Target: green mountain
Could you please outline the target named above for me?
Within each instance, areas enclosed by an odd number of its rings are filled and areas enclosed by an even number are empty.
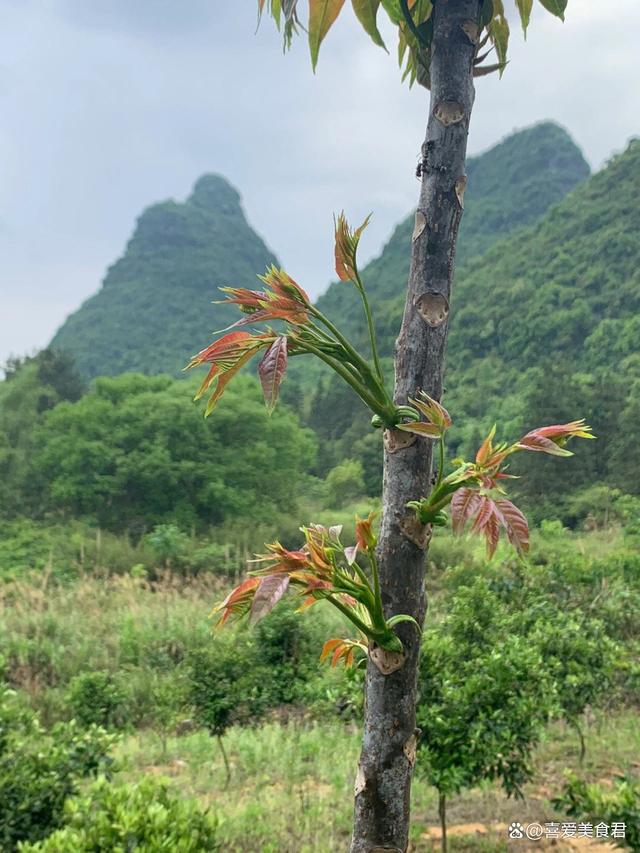
[[[600,172],[578,187],[536,224],[503,241],[460,271],[456,284],[456,307],[452,319],[447,382],[450,403],[464,427],[458,435],[476,440],[479,419],[486,430],[494,420],[500,420],[513,430],[584,416],[591,422],[599,439],[580,449],[580,462],[571,468],[569,485],[564,471],[546,460],[527,471],[527,492],[531,501],[543,506],[552,502],[554,492],[601,482],[637,494],[640,490],[640,460],[636,449],[640,408],[640,210],[640,142],[635,141]]]
[[[517,228],[537,222],[549,208],[589,175],[589,167],[580,151],[564,129],[551,122],[544,122],[514,134],[482,155],[468,159],[467,165],[467,189],[465,195],[465,211],[461,222],[456,262],[458,268],[484,252],[497,241]],[[408,277],[413,219],[413,213],[398,226],[380,256],[364,267],[363,276],[372,304],[380,306],[379,314],[386,314],[387,306],[380,304],[399,296],[404,302],[404,293]],[[365,328],[360,325],[359,298],[353,290],[339,282],[331,285],[328,290],[318,301],[318,307],[330,316],[336,317],[351,335]],[[396,310],[383,326],[383,350],[389,354],[399,328],[401,315]]]
[[[462,271],[509,233],[538,221],[550,208],[589,175],[589,168],[582,154],[565,130],[549,121],[515,133],[483,154],[467,161],[468,180],[457,252],[457,279],[463,275]],[[372,435],[361,438],[367,413],[351,400],[348,392],[333,375],[314,366],[315,394],[307,406],[306,419],[322,439],[319,467],[331,467],[350,452],[364,458],[367,485],[372,494],[379,490],[379,445]],[[379,345],[391,377],[391,358],[402,315],[409,269],[413,220],[412,214],[398,226],[380,256],[364,267],[362,274],[374,312]],[[347,282],[333,283],[318,301],[318,307],[338,322],[351,338],[366,348],[366,330],[357,293]],[[305,386],[305,372],[301,363],[292,372],[297,389]],[[455,281],[453,305],[459,305],[458,280]]]
[[[211,306],[211,300],[218,298],[217,286],[228,283],[253,287],[256,275],[275,259],[260,237],[251,229],[241,207],[239,194],[223,177],[207,175],[199,179],[186,203],[168,201],[154,205],[143,212],[124,254],[108,271],[101,289],[68,318],[53,338],[51,346],[74,354],[79,371],[87,378],[133,371],[176,374],[196,350],[210,342],[212,332],[236,320],[236,312],[228,306]]]
[[[640,458],[636,450],[640,414],[640,211],[640,141],[636,141],[598,173],[578,185],[535,224],[522,227],[473,258],[468,256],[456,275],[447,361],[445,403],[456,421],[451,436],[452,450],[470,454],[494,422],[498,422],[501,435],[507,439],[539,424],[564,421],[583,416],[591,422],[599,439],[580,447],[579,458],[563,467],[545,459],[519,459],[518,471],[528,473],[519,489],[539,516],[553,515],[552,505],[563,495],[570,506],[572,492],[596,483],[636,494],[640,491]],[[332,379],[316,393],[310,419],[319,433],[333,431],[333,461],[363,453],[375,439],[368,438],[359,446],[366,420],[348,412],[343,390]],[[404,302],[402,294],[392,295],[406,274],[406,259],[396,256],[395,239],[371,267],[376,309],[381,319],[379,329],[383,351],[391,353]]]

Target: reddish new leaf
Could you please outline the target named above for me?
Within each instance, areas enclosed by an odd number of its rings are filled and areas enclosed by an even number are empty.
[[[578,437],[590,439],[595,438],[590,426],[586,425],[584,419],[563,424],[540,427],[529,432],[517,443],[517,447],[521,449],[542,452],[558,456],[569,456],[574,455],[569,451],[564,449],[564,445],[573,437]]]
[[[481,445],[476,454],[476,463],[481,466],[483,466],[491,455],[493,447],[492,442],[496,431],[496,427],[494,424],[490,432]]]
[[[231,295],[222,300],[218,300],[216,304],[237,304],[243,312],[251,313],[256,311],[263,306],[267,296],[266,291],[260,291],[243,288],[221,287],[220,291]]]
[[[332,638],[324,643],[320,659],[321,663],[331,656],[331,666],[336,666],[341,658],[346,668],[348,668],[354,664],[354,652],[357,647],[366,654],[367,650],[366,646],[361,641],[338,638]]]
[[[486,525],[493,514],[493,501],[488,497],[483,495],[479,495],[480,500],[475,515],[475,519],[472,527],[472,531],[482,533]]]
[[[287,336],[279,336],[265,353],[259,365],[258,371],[266,405],[270,414],[273,410],[277,400],[280,386],[287,368],[288,357],[287,350]]]
[[[420,421],[414,421],[412,422],[398,423],[395,428],[405,431],[424,437],[436,439],[440,438],[442,433],[439,427],[433,424]]]
[[[372,528],[373,522],[375,518],[375,513],[373,510],[366,519],[356,518],[356,535],[357,545],[364,550],[375,547],[377,540]]]
[[[256,590],[260,583],[260,578],[248,578],[231,592],[225,599],[213,609],[213,613],[222,611],[222,614],[216,626],[221,628],[227,621],[232,614],[238,617],[245,615],[249,610]]]
[[[450,414],[441,404],[441,403],[422,391],[418,399],[409,399],[409,403],[417,408],[424,416],[429,424],[437,428],[437,434],[440,435],[452,426],[452,420]]]
[[[499,541],[500,529],[499,519],[494,506],[492,506],[492,511],[484,526],[484,533],[487,545],[487,555],[490,560],[495,552]]]
[[[252,562],[265,563],[271,563],[260,573],[269,574],[276,572],[289,572],[307,569],[311,566],[308,552],[302,549],[294,551],[288,550],[277,541],[266,546],[270,553],[257,556]]]
[[[529,526],[526,518],[519,508],[507,499],[497,499],[495,502],[500,515],[500,519],[506,531],[510,542],[518,551],[525,552],[529,550]]]
[[[208,347],[202,350],[195,356],[190,361],[187,369],[204,363],[217,363],[222,360],[234,357],[243,352],[256,341],[256,336],[248,332],[239,331],[228,333],[221,338],[215,341]]]
[[[505,443],[493,444],[493,440],[496,430],[496,426],[494,425],[480,447],[476,455],[476,467],[485,473],[490,472],[495,473],[499,467],[504,461],[515,449],[515,445],[507,446]]]
[[[277,298],[286,299],[291,299],[300,304],[307,307],[310,305],[310,300],[308,295],[283,269],[279,269],[272,264],[266,271],[264,275],[258,276],[266,285],[272,289],[273,293]]]
[[[487,545],[487,551],[489,559],[494,555],[499,540],[500,524],[494,501],[487,496],[481,495],[478,508],[472,528],[472,532],[481,534],[485,537]]]
[[[214,392],[210,399],[206,408],[205,415],[210,414],[229,381],[259,350],[270,345],[276,339],[273,334],[253,335],[249,333],[236,331],[227,334],[193,357],[186,369],[210,362],[211,367],[195,396],[196,400],[200,399],[207,390],[215,383]]]
[[[331,638],[324,643],[321,653],[320,658],[320,662],[323,662],[336,648],[340,646],[343,642],[342,638]]]
[[[255,350],[249,350],[242,356],[238,360],[232,367],[224,372],[218,379],[214,391],[207,404],[205,411],[205,416],[209,416],[223,393],[226,387],[233,377],[255,354]]]
[[[450,506],[451,510],[452,528],[454,534],[460,534],[462,531],[467,521],[474,517],[480,506],[481,500],[480,494],[476,491],[467,487],[463,487],[456,492],[452,498]]]
[[[362,233],[369,223],[370,215],[365,220],[355,231],[350,228],[343,212],[335,219],[335,267],[337,275],[341,281],[351,280],[355,282],[357,278],[357,250]]]
[[[278,574],[261,578],[260,583],[255,592],[249,618],[250,622],[256,622],[268,615],[287,590],[289,583],[289,576],[285,574]]]
[[[343,643],[340,646],[336,647],[333,653],[331,662],[331,666],[334,667],[336,666],[340,658],[344,655],[347,650]]]

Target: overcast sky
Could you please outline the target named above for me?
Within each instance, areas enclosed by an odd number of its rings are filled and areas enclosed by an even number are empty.
[[[389,56],[366,40],[348,8],[322,47],[317,76],[311,73],[305,43],[301,38],[287,57],[282,55],[279,38],[267,19],[255,34],[255,0],[7,0],[0,3],[0,363],[11,353],[22,354],[44,346],[65,316],[98,289],[106,268],[121,254],[139,213],[150,203],[168,198],[185,199],[199,174],[221,172],[239,189],[250,221],[294,276],[315,295],[332,279],[331,248],[332,213],[344,207],[354,221],[373,209],[375,217],[362,247],[367,257],[378,253],[394,225],[412,208],[419,188],[413,175],[426,121],[427,92],[401,86],[393,49]],[[549,117],[565,125],[596,169],[640,130],[639,56],[636,35],[640,29],[639,0],[570,0],[565,25],[537,7],[526,44],[514,20],[510,63],[502,80],[479,80],[470,138],[470,153],[480,152],[514,130]]]

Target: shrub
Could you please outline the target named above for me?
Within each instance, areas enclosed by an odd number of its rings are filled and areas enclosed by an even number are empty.
[[[227,728],[235,723],[245,724],[257,720],[269,709],[301,699],[304,693],[304,686],[317,670],[317,652],[322,643],[313,641],[312,622],[301,619],[290,605],[281,607],[259,623],[254,635],[238,635],[225,638],[216,635],[209,644],[190,654],[190,697],[196,711],[197,720],[213,735],[221,736]]]
[[[328,507],[339,507],[364,495],[366,490],[364,479],[364,471],[362,463],[358,460],[349,459],[340,463],[329,472],[326,479],[326,502]]]
[[[295,414],[284,409],[269,415],[258,395],[258,383],[246,375],[228,392],[216,418],[206,423],[199,410],[190,403],[189,385],[166,376],[124,375],[98,378],[89,393],[76,403],[62,403],[47,414],[34,431],[34,453],[30,462],[40,478],[43,511],[90,519],[104,528],[140,536],[156,525],[202,526],[232,518],[253,519],[257,505],[264,521],[294,510],[301,492],[299,481],[312,465],[317,443],[311,433],[301,427]]]
[[[594,824],[601,822],[611,825],[615,823],[625,823],[625,838],[614,839],[617,846],[627,848],[633,851],[640,851],[640,781],[626,778],[619,778],[614,789],[597,784],[591,784],[569,772],[562,795],[553,801],[554,805],[569,815],[583,821],[587,819]]]
[[[539,650],[549,674],[556,686],[560,710],[563,717],[576,731],[580,740],[580,760],[584,760],[585,746],[580,720],[587,707],[601,705],[610,698],[616,663],[621,653],[616,643],[607,637],[602,622],[581,615],[559,612],[539,615],[528,637],[528,641]]]
[[[155,555],[162,563],[166,569],[180,566],[183,558],[190,544],[189,537],[173,524],[160,524],[155,526],[153,530],[146,538]]]
[[[81,732],[75,723],[58,724],[48,736],[33,716],[26,715],[17,705],[10,691],[2,690],[0,694],[0,848],[7,853],[14,851],[19,841],[36,841],[45,837],[61,823],[65,798],[77,792],[81,778],[95,774],[109,765],[108,752],[113,744],[113,738],[97,726]]]
[[[174,853],[214,853],[221,848],[217,840],[217,820],[194,802],[183,800],[171,793],[165,783],[147,777],[137,784],[115,785],[100,777],[84,795],[67,800],[64,811],[64,826],[40,843],[21,845],[21,853],[109,853],[116,850],[134,850],[140,853],[154,853],[164,850]]]
[[[446,803],[449,796],[488,780],[499,780],[508,795],[522,796],[522,786],[533,777],[531,756],[553,708],[554,688],[539,650],[526,639],[513,633],[509,611],[483,579],[460,591],[442,624],[425,632],[421,655],[420,695],[417,710],[417,723],[422,732],[418,754],[418,769],[438,791],[442,836],[442,849],[446,851]]]
[[[124,721],[126,696],[124,692],[114,679],[113,675],[105,671],[80,673],[72,678],[66,696],[67,703],[72,714],[83,726],[98,725],[109,727],[121,727]]]
[[[603,484],[595,484],[571,496],[567,501],[567,515],[571,526],[580,525],[587,529],[607,529],[614,523],[620,522],[624,516],[618,506],[619,501],[622,496],[620,490]]]

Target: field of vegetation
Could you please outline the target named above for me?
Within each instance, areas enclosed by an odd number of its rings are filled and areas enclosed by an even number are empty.
[[[272,255],[246,222],[235,189],[211,175],[200,180],[188,202],[157,205],[144,214],[122,259],[112,267],[99,294],[71,317],[54,340],[64,347],[9,361],[0,384],[0,851],[59,853],[231,851],[235,853],[329,853],[346,849],[352,818],[354,779],[361,739],[364,668],[320,658],[326,638],[351,638],[349,624],[321,604],[304,612],[291,594],[260,622],[214,632],[212,610],[245,576],[252,555],[277,538],[286,549],[299,546],[301,524],[343,525],[342,543],[354,543],[356,518],[379,510],[382,439],[364,408],[322,369],[293,360],[276,411],[268,414],[256,378],[246,371],[226,392],[213,418],[191,401],[200,378],[174,378],[191,353],[207,343],[210,328],[229,324],[228,305],[206,312],[215,282],[250,285]],[[599,839],[596,845],[640,850],[640,517],[638,450],[638,243],[629,233],[637,226],[640,147],[636,142],[594,177],[566,132],[548,123],[523,131],[470,163],[469,207],[464,219],[445,399],[452,416],[450,455],[473,455],[496,419],[499,440],[512,440],[535,426],[586,417],[599,439],[582,445],[574,459],[517,461],[509,490],[532,522],[531,553],[525,558],[502,544],[490,561],[481,542],[437,528],[427,556],[429,611],[421,647],[418,715],[413,796],[412,851],[475,851],[591,849],[597,842],[570,826],[625,823],[627,837]],[[384,372],[390,370],[411,226],[402,223],[381,256],[363,270],[376,311]],[[351,314],[352,293],[342,281],[317,302],[358,341],[363,330]],[[507,826],[535,822],[569,826],[554,840],[509,842]]]
[[[284,853],[344,850],[350,829],[353,781],[360,740],[362,669],[333,668],[317,660],[327,635],[348,636],[346,622],[318,607],[305,614],[296,613],[296,602],[284,603],[253,629],[238,628],[212,633],[211,608],[240,576],[247,541],[222,543],[219,530],[190,537],[174,525],[160,525],[137,542],[82,522],[58,526],[18,520],[4,523],[0,604],[0,839],[3,850],[81,851],[113,849],[134,837],[155,851],[166,837],[177,851],[221,850]],[[424,638],[419,722],[425,735],[418,745],[412,851],[438,850],[441,840],[439,797],[446,796],[450,850],[487,851],[510,850],[505,828],[513,821],[565,821],[577,801],[577,820],[625,820],[637,829],[640,677],[640,562],[635,525],[615,522],[600,530],[572,534],[558,522],[546,522],[535,532],[530,565],[523,565],[505,549],[487,565],[480,544],[442,534],[433,541],[428,572],[430,619]],[[338,522],[370,509],[371,503],[320,512]],[[568,838],[553,849],[575,849]],[[24,544],[39,542],[39,556]]]

